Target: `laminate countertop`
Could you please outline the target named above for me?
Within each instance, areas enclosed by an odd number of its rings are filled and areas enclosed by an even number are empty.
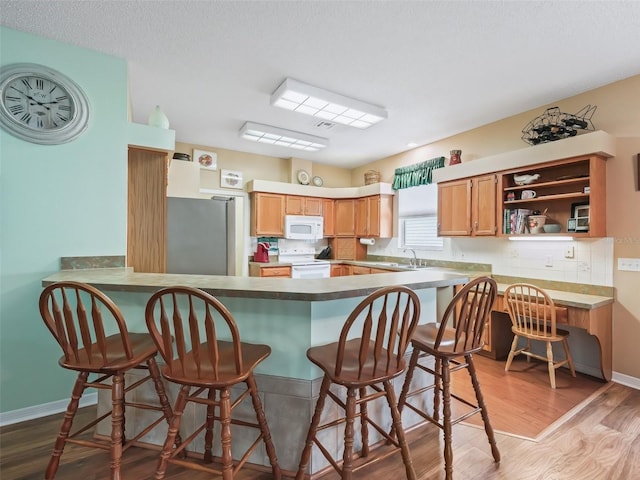
[[[53,273],[42,280],[43,286],[59,281],[77,281],[90,284],[102,290],[133,292],[154,292],[161,288],[179,285],[196,287],[216,296],[312,301],[319,301],[366,296],[379,288],[391,285],[405,285],[413,289],[422,289],[448,287],[466,283],[472,275],[467,272],[460,272],[448,269],[431,268],[408,271],[316,279],[266,278],[254,277],[197,275],[150,273],[137,273],[128,268],[66,270]]]

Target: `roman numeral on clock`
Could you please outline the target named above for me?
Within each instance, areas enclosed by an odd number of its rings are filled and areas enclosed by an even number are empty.
[[[21,81],[26,87],[30,89],[32,88],[31,85],[27,79],[23,78],[22,77]]]
[[[29,123],[32,117],[31,113],[28,113],[28,112],[24,114],[20,119],[23,123]]]
[[[8,108],[13,115],[16,115],[22,113],[24,110],[24,105],[17,104],[19,105],[14,105]]]
[[[44,80],[42,79],[36,79],[36,88],[40,90],[43,90],[44,86]]]

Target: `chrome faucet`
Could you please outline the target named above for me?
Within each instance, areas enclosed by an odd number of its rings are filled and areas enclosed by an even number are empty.
[[[409,249],[404,249],[404,252],[410,251],[413,255],[413,259],[410,259],[409,262],[409,266],[412,267],[417,267],[417,258],[416,253],[414,249],[408,248]]]

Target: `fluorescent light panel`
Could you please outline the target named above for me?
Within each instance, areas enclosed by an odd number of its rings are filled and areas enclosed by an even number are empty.
[[[323,149],[329,145],[328,139],[299,132],[253,122],[245,122],[239,133],[242,138],[260,143],[273,144],[271,145],[282,146],[299,150],[314,152]]]
[[[368,128],[387,118],[387,113],[384,108],[322,89],[293,79],[288,78],[272,93],[270,101],[271,105],[317,117],[329,121],[362,129]]]

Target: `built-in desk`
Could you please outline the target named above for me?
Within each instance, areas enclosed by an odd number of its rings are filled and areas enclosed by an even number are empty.
[[[545,289],[556,305],[566,307],[567,315],[558,317],[557,324],[570,326],[583,329],[597,340],[600,358],[600,368],[603,379],[610,382],[612,375],[612,311],[614,299],[611,297]],[[507,312],[502,295],[508,285],[504,284],[498,284],[498,290],[499,294],[494,305],[494,312]],[[505,323],[494,323],[491,328],[496,328]],[[506,328],[511,328],[509,323]],[[494,334],[500,335],[496,331]]]

